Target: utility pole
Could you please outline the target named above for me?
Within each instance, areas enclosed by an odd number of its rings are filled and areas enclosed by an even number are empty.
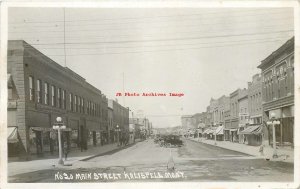
[[[122,75],[123,75],[123,104],[125,108],[125,94],[124,96],[125,92],[124,87],[125,89],[124,85],[124,81],[125,83],[124,78],[124,71]]]
[[[63,35],[64,43],[64,64],[65,68],[67,65],[66,61],[67,63],[66,56],[66,41],[65,32],[66,34],[65,29],[65,8],[63,8],[63,17],[64,23],[63,21],[64,33],[64,37]]]

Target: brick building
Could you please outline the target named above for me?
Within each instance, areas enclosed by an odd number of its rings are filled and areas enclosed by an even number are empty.
[[[97,145],[101,144],[102,133],[105,133],[107,128],[107,99],[98,89],[91,85],[83,78],[71,70],[58,64],[24,41],[8,41],[7,72],[9,76],[8,95],[8,132],[17,132],[18,139],[18,143],[15,148],[10,148],[13,144],[8,139],[10,155],[17,155],[29,158],[34,154],[42,154],[47,152],[56,153],[58,149],[57,138],[57,133],[52,128],[57,117],[62,117],[63,121],[67,128],[63,133],[63,141],[67,141],[69,148],[80,148],[85,151],[89,145]]]
[[[116,133],[119,138],[119,141],[127,141],[125,140],[129,139],[129,108],[126,108],[121,105],[116,101],[115,100],[109,99],[108,102],[108,106],[111,107],[112,107],[113,113],[113,127],[110,127],[111,131],[113,128],[116,129],[118,125],[120,131],[117,131],[120,133]]]
[[[239,121],[238,128],[238,133],[240,133],[240,131],[243,131],[249,123],[249,119],[248,98],[248,90],[246,89],[244,89],[239,91],[238,104],[238,117]],[[240,143],[244,143],[245,139],[245,137],[243,134],[239,134],[239,141]]]
[[[276,118],[280,121],[280,125],[275,127],[276,141],[279,142],[279,145],[289,145],[293,146],[294,142],[294,75],[294,37],[293,37],[266,58],[262,60],[260,65],[257,67],[261,69],[262,79],[262,95],[263,117],[263,122],[265,123],[271,118],[271,114],[274,114]],[[269,134],[269,143],[273,142],[272,141],[272,136],[273,135]],[[267,126],[269,132],[267,133],[272,133],[272,127]]]
[[[248,82],[248,107],[249,117],[248,124],[245,128],[241,133],[245,136],[245,142],[249,145],[261,145],[264,140],[267,139],[268,133],[266,128],[262,123],[262,111],[263,113],[262,106],[262,78],[260,74],[255,74],[252,78],[252,82]]]

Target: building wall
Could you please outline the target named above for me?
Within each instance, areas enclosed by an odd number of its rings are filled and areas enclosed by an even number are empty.
[[[30,132],[30,128],[46,128],[50,131],[58,115],[62,117],[65,124],[68,128],[77,129],[80,134],[79,138],[80,142],[86,143],[90,135],[89,131],[95,131],[99,132],[104,130],[108,114],[103,112],[107,109],[106,97],[102,95],[100,91],[88,83],[81,77],[74,72],[61,66],[38,51],[23,41],[9,41],[8,46],[8,73],[10,73],[15,83],[16,89],[19,96],[17,110],[18,130],[23,144],[30,155],[29,141],[31,136]],[[48,94],[46,103],[45,87],[45,83],[48,83]],[[38,91],[37,80],[40,80],[40,93]],[[65,91],[65,100],[63,102],[62,91]],[[52,91],[52,85],[54,90]]]
[[[239,126],[242,127],[246,126],[247,123],[248,125],[249,117],[249,111],[248,106],[249,108],[248,101],[248,90],[246,89],[244,89],[239,92],[238,106],[239,112]]]
[[[230,94],[230,108],[231,124],[231,128],[236,128],[236,129],[238,128],[239,118],[239,113],[238,102],[240,89],[237,89],[237,90]]]
[[[282,145],[291,144],[293,147],[294,143],[294,37],[293,37],[262,61],[258,68],[260,68],[262,72],[262,88],[263,122],[266,123],[271,117],[272,113],[275,113],[275,118],[279,120],[280,124],[275,127],[275,132],[276,140]],[[268,126],[268,134],[273,132],[272,127]],[[272,141],[272,135],[270,134],[269,137],[269,143],[273,142]]]
[[[185,115],[187,116],[182,116],[181,119],[182,127],[185,129],[192,128],[194,127],[194,123],[193,125],[194,121],[192,115]]]
[[[248,110],[249,108],[250,123],[253,124],[261,124],[262,122],[262,78],[260,74],[257,74],[252,77],[252,82],[249,82],[248,85],[248,97],[249,105]]]
[[[128,133],[129,131],[129,109],[124,107],[117,102],[113,100],[110,99],[109,101],[112,101],[109,103],[112,103],[113,107],[113,118],[114,128],[118,125],[121,130],[122,133]]]

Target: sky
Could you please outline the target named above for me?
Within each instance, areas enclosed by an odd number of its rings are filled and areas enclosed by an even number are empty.
[[[218,98],[224,95],[228,95],[238,88],[246,88],[253,75],[261,72],[257,67],[261,61],[273,52],[294,35],[293,12],[292,8],[151,8],[146,9],[140,8],[40,8],[9,8],[8,19],[8,36],[10,40],[24,40],[58,63],[71,69],[83,77],[90,83],[100,90],[110,99],[117,99],[120,104],[129,107],[134,116],[141,110],[148,119],[152,122],[154,127],[169,127],[181,125],[180,116],[198,113],[205,111],[211,98]],[[116,92],[124,92],[135,93],[184,93],[183,97],[142,97],[117,97]]]

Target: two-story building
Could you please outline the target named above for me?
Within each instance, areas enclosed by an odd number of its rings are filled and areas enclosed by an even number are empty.
[[[265,123],[273,117],[280,121],[280,125],[275,126],[275,131],[276,141],[281,145],[287,145],[294,146],[294,37],[293,37],[266,58],[262,60],[260,65],[257,67],[261,69],[262,81],[262,95],[263,117],[263,121],[265,125],[267,125],[269,133],[273,132],[271,127]],[[272,143],[272,134],[269,134],[269,143]]]
[[[83,78],[68,68],[60,65],[55,62],[24,41],[19,40],[8,42],[7,72],[9,76],[8,95],[8,132],[18,132],[18,143],[17,148],[9,148],[10,155],[18,155],[24,157],[29,158],[33,155],[41,155],[48,152],[53,153],[57,152],[57,131],[52,129],[57,117],[61,117],[67,129],[63,131],[62,140],[67,141],[69,148],[80,148],[85,151],[89,145],[96,145],[100,144],[101,133],[106,129],[107,112],[102,111],[107,109],[106,97],[102,94],[100,90],[90,84]],[[12,133],[8,133],[10,137]],[[10,143],[10,138],[7,142]]]

